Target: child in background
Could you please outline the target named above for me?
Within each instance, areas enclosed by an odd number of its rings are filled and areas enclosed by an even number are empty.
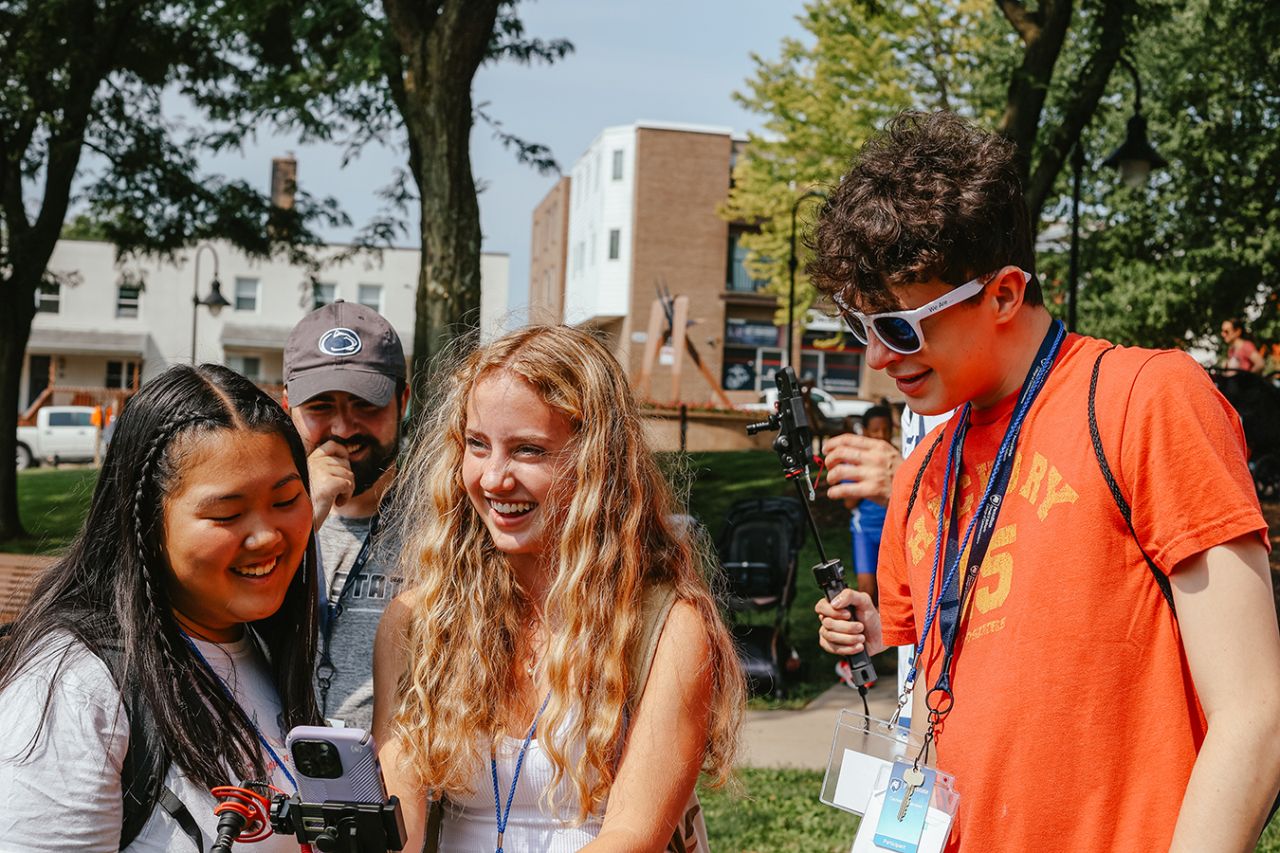
[[[853,564],[856,575],[858,589],[869,594],[874,601],[878,601],[876,571],[881,535],[886,513],[886,506],[864,497],[852,511],[850,526],[853,545]],[[873,406],[864,413],[861,420],[863,435],[892,443],[893,426],[891,410],[883,406]]]

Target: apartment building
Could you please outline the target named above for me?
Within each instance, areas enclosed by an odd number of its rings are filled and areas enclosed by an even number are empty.
[[[383,314],[396,329],[411,356],[420,252],[414,249],[389,249],[377,256],[364,254],[324,265],[317,276],[282,259],[250,259],[226,242],[213,242],[180,253],[172,260],[151,259],[118,264],[114,246],[106,242],[61,240],[48,265],[60,283],[42,286],[21,376],[20,411],[25,412],[43,396],[46,402],[106,402],[98,391],[129,390],[178,362],[224,363],[265,387],[283,383],[282,351],[290,330],[308,311],[338,299],[364,304]],[[507,312],[509,261],[507,254],[485,253],[481,261],[482,297],[480,322],[483,336],[494,336]],[[193,305],[193,296],[209,302],[215,278],[226,305],[215,312],[207,304]],[[345,247],[333,245],[322,250],[321,258],[336,259]]]
[[[775,322],[778,299],[747,271],[740,238],[752,225],[726,222],[716,212],[729,193],[733,163],[744,143],[727,128],[652,122],[604,128],[533,212],[529,306],[531,318],[585,325],[602,331],[634,378],[640,373],[647,341],[651,306],[661,291],[689,299],[689,326],[687,334],[720,387],[734,403],[754,402],[785,362],[786,327]],[[837,323],[813,311],[808,318],[797,318],[794,362],[802,376],[840,397],[897,396],[891,381],[866,369],[862,349],[847,335],[835,344]],[[699,371],[687,367],[680,372],[679,398],[686,403],[711,403],[716,393]],[[668,350],[655,370],[651,394],[657,400],[671,399],[670,382],[661,365],[673,359]]]

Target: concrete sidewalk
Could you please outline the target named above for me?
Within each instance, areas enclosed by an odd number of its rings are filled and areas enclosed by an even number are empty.
[[[836,684],[801,710],[748,710],[744,717],[742,744],[738,765],[748,767],[780,767],[825,770],[837,719],[840,711],[846,708],[862,714],[862,702],[857,692],[842,684]],[[890,675],[881,678],[868,693],[868,702],[872,716],[887,720],[897,706],[896,679]]]

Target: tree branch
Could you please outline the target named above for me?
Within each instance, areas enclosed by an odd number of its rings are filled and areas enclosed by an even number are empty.
[[[1021,155],[1020,172],[1025,187],[1029,178],[1030,168],[1041,117],[1056,63],[1061,53],[1072,15],[1072,0],[1043,0],[1036,15],[1041,19],[1032,38],[1024,37],[1025,47],[1021,64],[1013,73],[1010,80],[1005,113],[998,128],[999,132],[1014,142]],[[1021,4],[1010,0],[997,0],[1006,5],[1012,3],[1021,9]]]
[[[1114,0],[1104,5],[1097,48],[1070,85],[1069,91],[1074,93],[1065,106],[1062,119],[1052,131],[1042,147],[1039,160],[1026,185],[1027,204],[1033,223],[1037,222],[1058,175],[1073,147],[1078,144],[1082,133],[1096,111],[1098,102],[1105,91],[1110,75],[1126,43],[1126,18],[1133,10],[1132,0]]]
[[[1029,44],[1039,38],[1043,19],[1043,6],[1036,12],[1029,12],[1021,0],[996,0],[996,4],[1022,39],[1024,43]]]

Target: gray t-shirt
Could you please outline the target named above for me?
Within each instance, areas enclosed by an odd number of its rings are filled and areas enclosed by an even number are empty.
[[[339,598],[348,582],[348,576],[370,530],[372,517],[347,518],[330,515],[317,533],[325,586],[330,605],[340,604],[340,611],[330,627],[327,668],[325,633],[322,627],[317,660],[317,694],[324,717],[369,731],[372,724],[373,696],[372,663],[375,636],[379,621],[387,605],[399,592],[402,581],[397,567],[395,550],[381,528],[376,532],[367,560],[343,597]]]

